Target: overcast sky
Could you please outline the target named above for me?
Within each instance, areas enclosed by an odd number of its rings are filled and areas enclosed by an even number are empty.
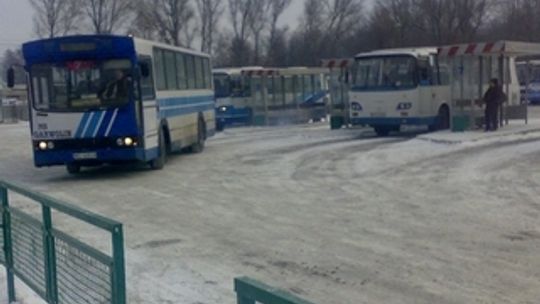
[[[33,31],[33,22],[32,20],[33,12],[28,0],[0,0],[0,57],[7,48],[18,48],[22,42],[35,38]],[[299,16],[303,10],[302,5],[304,0],[293,0],[291,5],[282,18],[281,24],[287,24],[290,28],[294,28],[297,25]],[[367,0],[366,2],[370,3],[374,0]]]

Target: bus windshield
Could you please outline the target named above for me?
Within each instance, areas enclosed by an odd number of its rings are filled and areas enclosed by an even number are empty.
[[[215,98],[238,97],[250,97],[250,86],[248,81],[243,81],[242,76],[238,75],[231,75],[218,73],[214,74],[215,94]]]
[[[131,77],[132,65],[129,60],[107,60],[102,62],[90,61],[70,61],[61,65],[47,64],[39,64],[32,66],[31,71],[33,105],[37,110],[46,111],[84,111],[92,109],[101,109],[121,106],[127,104],[132,90],[132,81]]]
[[[415,73],[416,61],[413,56],[391,56],[379,57],[357,58],[353,82],[353,89],[360,90],[392,90],[412,88],[416,86]]]
[[[222,98],[229,97],[231,94],[231,78],[229,75],[225,74],[214,74],[214,79],[215,97],[218,98]]]

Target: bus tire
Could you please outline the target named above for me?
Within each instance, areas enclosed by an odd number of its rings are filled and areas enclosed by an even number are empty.
[[[218,121],[217,123],[216,121],[216,130],[217,132],[221,132],[224,131],[225,127],[225,123],[223,122]]]
[[[206,135],[206,127],[204,121],[201,117],[199,117],[197,125],[197,140],[195,144],[193,145],[191,149],[192,153],[202,153],[205,147]]]
[[[159,170],[163,169],[166,162],[167,154],[167,150],[165,140],[165,136],[163,128],[160,128],[159,134],[158,147],[158,156],[154,159],[150,161],[150,167],[154,170]]]
[[[429,127],[429,131],[433,132],[436,131],[442,130],[446,130],[450,128],[450,111],[447,105],[442,105],[439,109],[435,124],[430,126]]]
[[[81,172],[81,166],[79,164],[75,163],[67,163],[66,165],[66,169],[69,174],[77,174]]]
[[[374,127],[375,133],[380,137],[387,137],[389,134],[391,130],[390,128],[386,127]]]

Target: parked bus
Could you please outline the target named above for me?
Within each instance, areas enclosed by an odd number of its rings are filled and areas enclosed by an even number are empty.
[[[293,67],[286,68],[254,70],[244,70],[243,74],[250,86],[252,93],[249,101],[254,113],[254,123],[260,125],[278,125],[296,123],[306,123],[310,121],[317,121],[326,118],[329,91],[328,84],[328,70],[323,68]]]
[[[352,74],[349,97],[350,111],[350,123],[354,125],[365,125],[373,127],[379,136],[386,136],[392,131],[399,131],[402,125],[427,125],[431,130],[448,129],[450,125],[450,95],[448,71],[447,66],[438,62],[436,48],[419,48],[415,49],[405,49],[383,50],[357,54],[351,70]]]
[[[214,79],[215,96],[216,102],[216,128],[221,131],[226,125],[239,124],[248,125],[252,123],[253,113],[252,109],[248,104],[251,94],[251,90],[248,82],[246,82],[242,76],[242,68],[229,68],[227,69],[214,69],[213,73]],[[253,70],[262,69],[262,67],[249,67]]]
[[[319,120],[326,117],[326,106],[328,98],[328,69],[320,68],[295,67],[283,68],[244,67],[236,69],[224,69],[214,70],[214,81],[216,89],[216,114],[219,128],[233,124],[256,124],[254,125],[296,123],[307,122],[311,120]]]
[[[123,162],[146,162],[154,169],[162,169],[168,153],[188,148],[195,152],[201,152],[204,148],[206,138],[215,132],[215,118],[210,57],[206,54],[191,50],[129,37],[105,35],[71,36],[27,42],[22,46],[30,81],[31,127],[35,163],[36,167],[66,165],[69,173],[78,173],[81,167]]]
[[[521,61],[516,63],[517,68],[517,72],[520,85],[521,98],[531,104],[537,105],[540,104],[540,60],[531,60],[529,61]]]

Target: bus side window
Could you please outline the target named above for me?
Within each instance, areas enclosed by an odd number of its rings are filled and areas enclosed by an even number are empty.
[[[140,63],[139,65],[141,69],[140,86],[141,88],[142,100],[151,100],[155,99],[154,83],[153,76],[152,64],[151,59],[147,58],[138,59]]]
[[[431,67],[429,60],[422,59],[418,59],[418,70],[419,84],[422,85],[433,85],[433,75]]]

